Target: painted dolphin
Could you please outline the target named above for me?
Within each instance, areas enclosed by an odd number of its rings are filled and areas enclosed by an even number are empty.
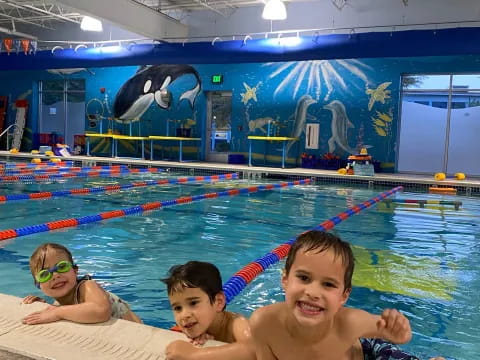
[[[295,122],[295,126],[293,131],[290,137],[299,138],[304,130],[305,130],[305,126],[307,117],[307,111],[309,106],[318,102],[309,95],[303,95],[297,102],[296,108],[294,116]],[[290,149],[294,143],[294,141],[289,141],[286,146],[286,154],[287,156]]]
[[[348,141],[348,128],[354,128],[354,125],[349,121],[344,104],[338,100],[334,100],[322,108],[332,111],[332,118],[331,127],[332,135],[328,141],[329,152],[333,153],[337,146],[350,154],[354,154],[357,152],[349,146]]]
[[[141,116],[145,113],[154,101],[163,109],[169,109],[171,102],[171,95],[167,88],[170,84],[183,75],[192,74],[196,77],[196,83],[194,88],[184,92],[180,97],[179,101],[187,99],[193,109],[195,100],[201,88],[201,80],[196,70],[192,67],[188,65],[168,64],[161,64],[140,68],[135,75],[126,81],[122,86],[116,95],[114,102],[113,111],[115,119],[122,122],[129,122],[139,120]]]

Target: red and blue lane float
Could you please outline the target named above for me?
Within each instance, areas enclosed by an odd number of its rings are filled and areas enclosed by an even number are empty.
[[[69,167],[73,166],[74,161],[63,161],[57,162],[47,161],[49,162],[33,163],[5,163],[5,169],[10,169],[29,168],[50,167]]]
[[[111,166],[99,166],[77,167],[54,167],[30,168],[23,168],[6,170],[4,175],[28,175],[49,174],[53,174],[73,172],[84,172],[96,170],[107,170],[128,169],[127,165],[113,165]]]
[[[284,182],[265,185],[254,186],[238,189],[231,189],[220,192],[207,193],[191,196],[187,196],[171,200],[148,203],[124,209],[109,211],[93,215],[89,215],[77,218],[66,219],[30,226],[14,229],[9,229],[0,231],[0,241],[27,235],[64,228],[74,227],[84,224],[98,222],[109,219],[127,216],[141,213],[146,211],[159,209],[165,207],[189,203],[197,201],[227,196],[232,196],[253,193],[260,191],[266,191],[299,185],[309,184],[312,179],[305,179],[291,182]]]
[[[210,176],[182,177],[174,179],[169,179],[149,180],[120,185],[111,185],[99,187],[85,188],[80,188],[48,192],[38,192],[26,194],[15,194],[0,196],[0,203],[9,201],[30,200],[47,199],[55,197],[71,196],[118,191],[150,186],[158,186],[172,184],[178,184],[199,181],[206,181],[211,182],[221,180],[238,179],[238,173],[228,173],[230,174],[225,174]]]
[[[296,241],[296,237],[274,249],[262,257],[247,265],[235,274],[224,284],[223,288],[226,298],[227,304],[245,288],[252,280],[269,267],[287,256],[291,246]],[[383,192],[371,199],[350,208],[323,222],[313,229],[323,231],[327,231],[331,229],[339,223],[353,215],[354,215],[403,189],[403,187],[399,186],[387,191]]]
[[[121,167],[117,167],[104,170],[102,169],[89,171],[71,172],[55,174],[27,175],[0,176],[0,183],[5,182],[30,182],[51,181],[70,178],[106,177],[110,177],[136,173],[154,173],[163,172],[165,169],[157,168],[132,168],[132,169]]]

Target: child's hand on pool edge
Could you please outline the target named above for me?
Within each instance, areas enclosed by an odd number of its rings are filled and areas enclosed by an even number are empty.
[[[43,310],[32,313],[26,316],[22,319],[22,323],[29,325],[42,324],[54,322],[61,320],[61,318],[58,314],[58,306],[48,305],[48,307]]]
[[[38,296],[33,295],[29,295],[24,298],[23,297],[22,303],[25,304],[31,304],[35,302],[41,302],[46,303],[46,300]]]
[[[193,339],[190,339],[190,342],[194,345],[198,346],[199,345],[203,345],[209,340],[214,340],[214,337],[211,335],[207,333],[205,333]]]
[[[195,349],[194,345],[190,343],[183,340],[177,340],[172,342],[167,346],[165,350],[165,354],[166,360],[185,360],[189,359],[189,357],[195,353]]]

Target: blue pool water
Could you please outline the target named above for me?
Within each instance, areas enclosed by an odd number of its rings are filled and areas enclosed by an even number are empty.
[[[385,189],[370,190],[339,185],[318,184],[203,201],[53,232],[35,234],[0,242],[0,292],[23,297],[31,293],[41,295],[33,285],[28,266],[29,256],[38,245],[47,241],[60,243],[70,248],[79,266],[81,274],[89,273],[107,289],[129,301],[134,311],[148,324],[167,328],[174,323],[164,285],[159,281],[172,265],[192,260],[211,261],[219,267],[225,281],[243,266],[304,231],[339,213],[354,204],[367,200]],[[357,259],[353,290],[348,305],[379,313],[385,308],[398,308],[409,317],[414,333],[413,341],[403,348],[423,358],[439,354],[451,359],[469,360],[477,357],[480,352],[480,307],[478,299],[480,284],[480,198],[446,196],[443,198],[461,200],[464,204],[458,212],[450,206],[420,208],[403,206],[387,209],[383,206],[367,209],[337,225],[333,231],[352,244]],[[0,203],[0,230],[38,224],[60,219],[83,216],[186,195],[225,190],[227,182],[216,184],[189,184],[139,188],[126,192],[68,197],[45,200]],[[251,283],[229,306],[229,310],[247,315],[260,306],[283,300],[280,279],[282,262],[273,266]],[[98,186],[171,176],[165,173],[157,175],[133,175],[123,178],[76,180],[51,184],[0,184],[0,195],[64,189],[86,186]],[[439,199],[438,195],[402,192],[396,198]],[[230,181],[235,187],[253,183],[246,180]]]

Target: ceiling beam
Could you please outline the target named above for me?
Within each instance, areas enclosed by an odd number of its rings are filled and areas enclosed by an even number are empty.
[[[90,16],[107,20],[126,30],[139,34],[152,39],[159,39],[176,37],[179,38],[184,38],[188,36],[188,27],[176,20],[166,15],[131,0],[84,0],[80,1],[76,0],[59,0],[58,2],[76,10],[81,13]]]
[[[10,35],[19,37],[33,40],[37,40],[37,37],[30,34],[25,33],[14,30],[8,29],[9,28],[0,27],[0,33],[4,33]]]
[[[196,3],[206,8],[223,16],[226,17],[226,13],[221,12],[220,10],[208,4],[208,2],[204,0],[194,0],[195,2]]]

